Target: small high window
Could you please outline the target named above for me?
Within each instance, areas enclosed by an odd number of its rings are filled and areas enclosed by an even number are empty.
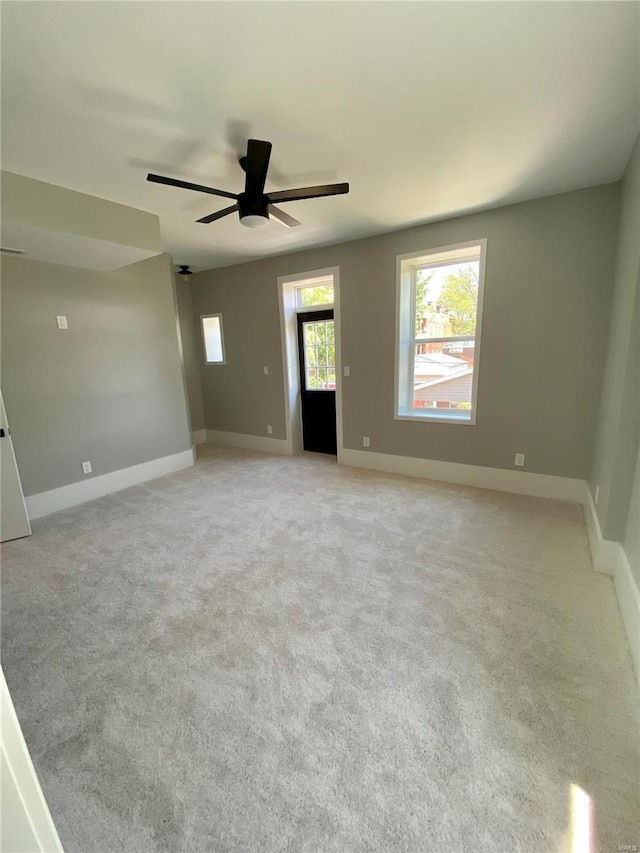
[[[475,424],[477,401],[478,365],[486,240],[398,257],[398,321],[396,393],[396,419],[421,419]]]
[[[334,295],[333,276],[325,279],[315,279],[309,280],[311,283],[296,287],[296,308],[301,309],[316,307],[320,307],[333,305],[334,301]]]
[[[225,362],[221,314],[216,314],[201,317],[205,355],[206,364],[224,364]]]

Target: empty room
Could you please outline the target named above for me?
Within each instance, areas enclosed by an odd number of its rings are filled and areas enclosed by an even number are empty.
[[[640,846],[640,2],[286,2],[1,0],[1,274],[0,473],[2,717],[0,853],[618,853]]]

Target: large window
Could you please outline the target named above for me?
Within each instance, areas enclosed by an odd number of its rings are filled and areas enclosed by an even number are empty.
[[[201,317],[205,354],[205,359],[207,364],[225,364],[224,347],[222,328],[222,318],[220,314],[216,314]]]
[[[420,419],[475,424],[477,403],[478,365],[486,240],[477,241],[398,257],[398,318],[396,394],[396,419]]]

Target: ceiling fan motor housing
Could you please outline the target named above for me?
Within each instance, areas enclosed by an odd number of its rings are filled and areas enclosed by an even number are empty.
[[[269,218],[268,209],[269,201],[266,195],[262,194],[257,196],[245,193],[240,194],[238,198],[239,216],[241,221],[245,224],[251,226],[262,225],[261,219],[268,223]]]

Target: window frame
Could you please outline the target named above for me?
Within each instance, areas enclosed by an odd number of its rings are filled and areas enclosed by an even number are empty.
[[[226,365],[226,351],[224,339],[223,322],[221,313],[211,313],[213,314],[200,315],[203,352],[205,365],[217,366],[222,365]],[[206,340],[204,324],[204,319],[210,319],[215,317],[219,318],[220,337],[221,345],[222,360],[218,361],[209,361],[207,354]]]
[[[480,367],[482,322],[484,302],[484,290],[487,244],[486,237],[460,243],[426,249],[396,256],[396,336],[394,382],[394,419],[418,422],[475,425],[477,420],[477,401]],[[453,335],[442,338],[415,335],[415,291],[417,274],[419,270],[452,265],[459,261],[465,261],[464,257],[457,259],[454,254],[475,247],[480,247],[478,293],[475,336]],[[415,361],[415,343],[470,340],[475,340],[471,408],[467,410],[454,409],[418,408],[406,403],[413,400],[413,373],[410,369],[411,363]],[[450,252],[452,257],[445,260],[436,260],[429,264],[427,258]]]

